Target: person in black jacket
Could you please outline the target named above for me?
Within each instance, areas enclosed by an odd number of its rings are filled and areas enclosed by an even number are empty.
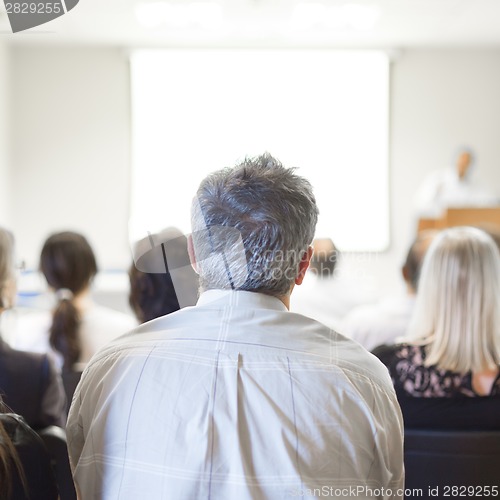
[[[65,417],[66,399],[61,379],[51,358],[46,354],[38,354],[14,350],[4,341],[0,337],[0,394],[9,410],[23,416],[29,425],[36,429],[52,425],[65,426]],[[6,309],[13,306],[15,294],[15,283],[13,265],[13,236],[4,229],[0,228],[0,314]]]

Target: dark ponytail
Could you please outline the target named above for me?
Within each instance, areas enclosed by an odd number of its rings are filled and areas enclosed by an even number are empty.
[[[81,349],[79,330],[81,320],[79,312],[73,302],[74,297],[87,288],[97,272],[97,267],[94,254],[88,242],[82,235],[72,232],[55,233],[47,239],[43,247],[41,254],[40,268],[48,283],[55,291],[58,303],[53,313],[53,319],[50,331],[50,345],[64,357],[64,370],[70,370],[80,357]]]
[[[60,300],[53,313],[53,319],[50,331],[50,344],[54,349],[62,354],[64,361],[63,370],[71,370],[72,366],[78,361],[81,353],[80,339],[78,333],[81,320],[79,313],[72,301],[67,300]]]

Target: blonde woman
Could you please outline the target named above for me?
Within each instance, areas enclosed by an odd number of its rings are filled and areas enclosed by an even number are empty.
[[[484,408],[496,408],[496,422],[500,408],[500,253],[492,238],[481,230],[469,227],[459,227],[446,230],[437,236],[429,248],[423,264],[414,314],[404,343],[379,349],[374,352],[388,367],[405,414],[405,404],[416,405],[407,398],[435,398],[433,409],[437,409],[434,420],[428,414],[429,423],[453,409],[457,410],[456,404],[450,407],[449,398],[459,398],[465,414],[452,418],[459,428],[461,419],[467,420],[471,408],[479,408],[478,403]],[[482,411],[478,418],[490,418]]]

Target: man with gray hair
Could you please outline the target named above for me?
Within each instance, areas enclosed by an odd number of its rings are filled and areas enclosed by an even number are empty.
[[[193,233],[188,243],[192,262],[200,277],[201,295],[196,306],[189,307],[143,325],[107,346],[89,363],[73,400],[67,427],[69,453],[76,483],[82,499],[185,499],[242,500],[331,497],[403,498],[402,418],[386,368],[359,345],[311,319],[287,311],[293,286],[301,284],[311,258],[311,247],[318,211],[310,183],[266,154],[208,176],[200,186],[192,208]]]

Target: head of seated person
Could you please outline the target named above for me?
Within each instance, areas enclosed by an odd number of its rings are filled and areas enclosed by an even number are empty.
[[[310,183],[282,165],[268,153],[256,158],[245,159],[238,167],[215,172],[202,181],[192,205],[192,236],[189,240],[190,255],[200,278],[200,291],[215,290],[237,290],[257,292],[277,297],[289,308],[289,297],[295,284],[301,284],[313,251],[311,245],[318,216],[318,212]]]
[[[53,234],[44,242],[41,254],[40,263],[40,268],[49,286],[55,293],[57,303],[53,312],[53,318],[50,330],[50,345],[64,357],[64,369],[69,370],[79,359],[81,350],[78,332],[81,321],[81,316],[90,292],[90,286],[98,270],[95,255],[90,245],[84,236],[76,232],[66,231]]]
[[[397,347],[391,356],[383,355],[396,385],[410,395],[434,397],[492,395],[500,395],[499,365],[500,361],[500,257],[499,250],[490,236],[479,229],[468,227],[458,227],[442,231],[431,244],[423,262],[414,314],[405,343]]]
[[[314,251],[311,260],[309,270],[310,273],[314,274],[320,278],[328,278],[333,277],[338,261],[340,257],[340,253],[330,238],[315,238],[312,245]]]
[[[423,230],[425,231],[420,231],[408,250],[405,261],[402,268],[402,275],[407,287],[407,293],[414,296],[417,292],[422,264],[426,253],[434,237],[438,234],[438,230]]]
[[[134,261],[129,270],[130,287],[129,304],[140,322],[146,322],[178,310],[183,307],[195,305],[198,293],[198,278],[190,263],[187,248],[187,238],[177,228],[169,228],[138,241],[134,247]]]

